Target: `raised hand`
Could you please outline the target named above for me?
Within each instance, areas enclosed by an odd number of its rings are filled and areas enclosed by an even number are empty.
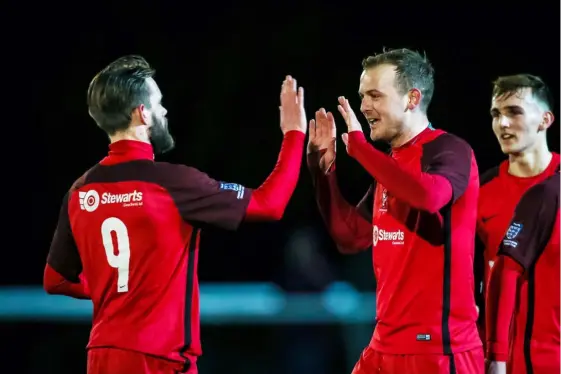
[[[347,126],[348,132],[355,131],[363,131],[360,123],[354,112],[350,106],[349,101],[344,97],[342,96],[338,98],[339,103],[338,108],[339,111],[343,117]],[[348,133],[343,133],[342,138],[344,143],[348,148]]]
[[[323,155],[320,157],[319,164],[320,169],[325,173],[327,172],[335,160],[336,152],[336,127],[334,118],[332,113],[324,111],[326,110],[322,108],[315,113],[315,120],[311,119],[309,126],[309,132],[308,153],[324,151]]]
[[[280,99],[281,103],[280,110],[280,123],[283,134],[285,134],[289,131],[296,130],[306,133],[307,129],[307,120],[304,105],[304,91],[302,87],[297,88],[297,81],[290,76],[287,76],[282,85]]]

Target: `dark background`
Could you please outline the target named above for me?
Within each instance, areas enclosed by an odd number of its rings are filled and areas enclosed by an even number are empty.
[[[23,2],[15,6],[19,26],[7,35],[6,46],[12,54],[6,57],[4,122],[4,199],[7,209],[0,285],[41,285],[44,264],[62,198],[74,180],[106,154],[108,141],[87,114],[86,89],[93,76],[108,63],[124,54],[142,54],[157,70],[156,79],[163,93],[171,130],[177,140],[177,148],[161,160],[193,165],[218,179],[258,187],[274,167],[282,137],[278,119],[279,89],[284,76],[291,73],[306,90],[306,107],[309,117],[321,106],[336,113],[336,96],[347,95],[355,111],[359,111],[358,87],[362,58],[386,48],[405,47],[425,51],[436,70],[436,90],[428,115],[433,125],[463,137],[473,146],[481,172],[504,159],[491,129],[490,106],[491,81],[501,74],[530,73],[543,77],[559,103],[559,3],[539,0],[520,4],[488,1],[483,5],[463,2],[452,5],[364,2],[307,2],[261,3],[177,2],[101,3],[32,5]],[[199,276],[203,282],[232,282],[273,281],[288,291],[320,291],[333,280],[351,281],[359,290],[373,291],[370,253],[347,257],[338,254],[325,230],[317,212],[307,171],[303,166],[300,183],[281,223],[245,224],[239,232],[205,231],[200,255]],[[203,355],[200,368],[202,373],[343,373],[353,366],[339,326],[247,326],[203,325]],[[0,373],[84,373],[88,324],[4,323],[0,324]],[[345,152],[339,139],[338,169],[341,189],[351,202],[356,202],[366,190],[369,177]],[[317,244],[306,267],[287,241],[300,232]],[[549,132],[549,145],[559,152],[559,123],[557,119]],[[313,369],[302,369],[297,360],[315,362]],[[350,357],[358,358],[359,351],[353,348]],[[337,112],[338,128],[345,129]]]

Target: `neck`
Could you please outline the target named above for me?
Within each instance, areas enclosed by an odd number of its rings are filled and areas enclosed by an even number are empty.
[[[150,142],[146,126],[134,126],[122,131],[118,132],[113,135],[109,136],[111,144],[123,140],[129,140],[138,141],[150,144]]]
[[[532,148],[516,154],[509,154],[509,166],[508,170],[509,174],[519,177],[532,177],[540,174],[547,168],[552,158],[552,154],[546,145],[541,143]]]
[[[395,138],[390,141],[391,148],[397,148],[405,144],[418,135],[423,131],[429,126],[429,122],[427,116],[424,114],[417,117],[413,118]]]

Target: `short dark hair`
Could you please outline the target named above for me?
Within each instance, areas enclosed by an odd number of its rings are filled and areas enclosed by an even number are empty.
[[[545,104],[549,110],[552,110],[554,106],[553,98],[549,88],[546,84],[540,77],[528,74],[515,74],[517,75],[503,76],[496,79],[493,83],[493,91],[492,93],[493,97],[498,97],[503,96],[507,98],[518,93],[527,88],[531,89],[532,95],[538,100]]]
[[[155,71],[142,56],[135,55],[128,55],[115,60],[98,73],[90,83],[87,94],[88,111],[99,127],[109,135],[113,135],[117,132],[127,129],[131,120],[132,111],[141,104],[150,107],[150,90],[145,79],[155,76]]]
[[[382,53],[367,57],[363,60],[362,65],[364,70],[376,67],[380,65],[387,64],[395,66],[397,89],[403,94],[414,88],[420,89],[422,96],[420,106],[421,110],[426,113],[434,92],[434,70],[426,55],[422,55],[418,52],[405,48],[399,49],[385,49]]]

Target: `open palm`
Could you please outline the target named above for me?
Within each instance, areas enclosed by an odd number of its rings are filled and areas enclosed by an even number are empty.
[[[287,76],[282,85],[280,99],[281,103],[280,110],[280,115],[281,129],[285,135],[288,131],[298,130],[306,134],[307,128],[307,120],[304,105],[304,93],[303,88],[297,86],[297,81],[290,76]]]
[[[334,118],[332,113],[324,111],[326,110],[322,108],[315,113],[315,120],[310,120],[309,129],[308,154],[314,152],[324,152],[320,160],[320,167],[325,174],[335,160],[336,150],[336,127]]]

